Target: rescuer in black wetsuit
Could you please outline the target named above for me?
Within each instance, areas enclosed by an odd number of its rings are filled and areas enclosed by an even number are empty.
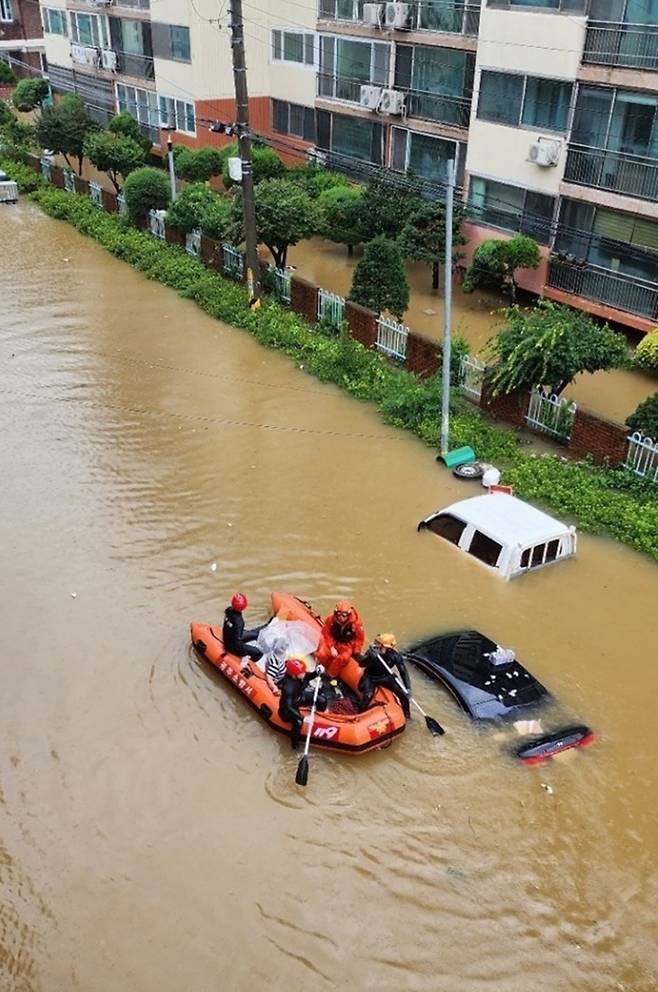
[[[251,630],[245,629],[243,614],[248,605],[247,597],[241,593],[236,593],[231,600],[231,605],[225,609],[222,636],[225,651],[240,657],[246,665],[249,659],[259,661],[263,653],[258,647],[247,642],[255,640],[262,627],[258,627]]]
[[[307,688],[310,681],[323,674],[324,670],[322,666],[317,666],[315,670],[307,672],[303,659],[293,657],[288,659],[286,663],[286,674],[280,684],[280,696],[278,714],[283,721],[292,724],[291,745],[294,750],[298,744],[303,724],[303,717],[299,709],[300,705],[310,705],[312,700],[308,698],[309,693]],[[318,691],[317,709],[323,711],[326,707],[326,701]]]
[[[359,662],[364,669],[364,673],[360,680],[358,688],[362,694],[360,709],[365,710],[370,706],[375,690],[379,687],[385,687],[391,690],[399,700],[405,716],[408,720],[410,713],[409,696],[411,692],[411,685],[407,669],[403,659],[397,650],[397,642],[394,634],[380,634]],[[407,695],[398,684],[393,676],[386,671],[378,656],[383,657],[390,669],[398,671],[401,680],[407,691]]]

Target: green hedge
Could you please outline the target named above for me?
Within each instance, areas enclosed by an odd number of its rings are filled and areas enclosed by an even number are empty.
[[[259,342],[288,356],[318,378],[336,383],[358,399],[375,402],[388,423],[409,429],[434,448],[438,445],[440,426],[440,384],[437,377],[424,381],[392,365],[379,354],[366,349],[345,333],[333,338],[318,334],[299,316],[267,298],[258,312],[249,311],[246,289],[207,269],[203,263],[184,252],[127,225],[121,218],[98,211],[88,199],[43,185],[32,196],[51,217],[64,220],[155,281],[165,284],[196,303],[211,316],[250,332]],[[623,471],[600,470],[588,464],[568,463],[558,456],[533,457],[524,452],[515,433],[495,425],[459,398],[454,399],[451,423],[451,445],[471,444],[482,459],[507,464],[504,480],[514,485],[519,497],[538,501],[577,521],[581,529],[611,536],[658,559],[658,493],[647,484],[639,483]]]

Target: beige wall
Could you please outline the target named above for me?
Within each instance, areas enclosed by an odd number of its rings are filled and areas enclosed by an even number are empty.
[[[473,119],[470,127],[466,168],[468,172],[482,177],[494,179],[557,196],[564,171],[566,148],[563,138],[560,158],[558,166],[542,167],[527,161],[529,146],[542,135],[552,140],[560,140],[557,135],[543,135],[536,130],[521,129]]]
[[[70,68],[72,64],[70,56],[70,38],[44,32],[43,40],[47,61],[65,68]],[[40,8],[47,7],[58,9],[66,10],[66,4],[65,0],[47,0],[47,3],[40,3]]]
[[[487,68],[531,73],[535,75],[575,80],[584,46],[586,19],[581,16],[530,11],[496,10],[484,5],[481,15],[477,63],[478,69]]]

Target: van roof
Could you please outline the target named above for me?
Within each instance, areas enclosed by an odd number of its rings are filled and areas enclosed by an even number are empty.
[[[503,493],[491,493],[463,500],[446,507],[431,516],[435,517],[440,513],[448,513],[467,523],[473,525],[500,543],[510,546],[520,545],[527,547],[561,536],[570,530],[567,525],[514,496]]]

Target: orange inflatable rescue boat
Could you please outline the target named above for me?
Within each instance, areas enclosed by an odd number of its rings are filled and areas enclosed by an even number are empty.
[[[386,747],[405,729],[405,718],[397,698],[390,690],[381,687],[376,690],[371,706],[365,712],[359,712],[355,703],[357,696],[356,690],[363,671],[353,657],[342,671],[338,691],[330,692],[327,709],[323,712],[316,711],[310,744],[319,748],[355,754]],[[291,727],[278,716],[279,697],[269,687],[260,663],[250,661],[245,673],[240,671],[241,659],[224,651],[221,627],[193,621],[191,625],[191,640],[196,651],[214,665],[227,680],[232,683],[273,729],[290,736]],[[271,596],[273,615],[264,630],[276,630],[279,640],[289,629],[291,638],[305,632],[310,643],[317,644],[322,620],[306,602],[288,594],[273,592]],[[310,707],[300,707],[304,717],[310,713]],[[314,668],[314,660],[307,658],[308,669]],[[302,740],[307,732],[306,724],[302,730]]]

